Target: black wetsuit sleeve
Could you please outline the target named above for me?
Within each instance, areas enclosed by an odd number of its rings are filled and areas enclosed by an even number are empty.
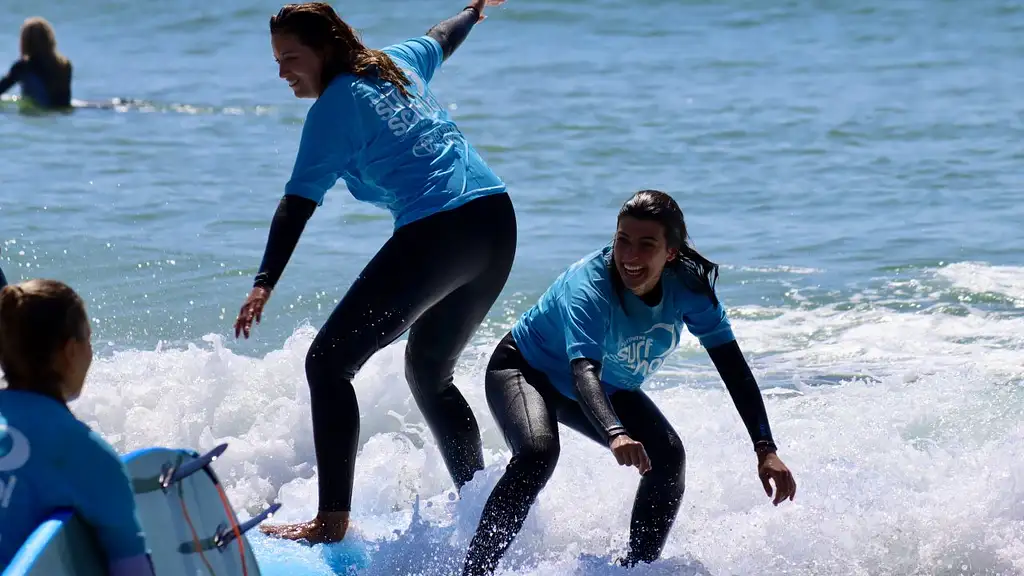
[[[73,68],[70,60],[67,65],[67,79],[66,83],[62,83],[55,103],[62,107],[71,107],[71,92],[72,92],[71,88],[73,76]]]
[[[23,73],[26,64],[24,60],[18,60],[12,65],[7,74],[0,81],[0,94],[4,93],[16,84],[20,79]]]
[[[434,26],[426,34],[438,41],[443,51],[443,60],[447,60],[451,55],[462,43],[478,20],[480,15],[475,8],[467,7],[456,15],[441,22]]]
[[[317,202],[299,196],[285,195],[280,201],[270,226],[267,244],[262,262],[254,281],[254,287],[262,287],[272,290],[281,276],[295,248],[307,222],[316,208]]]
[[[734,340],[728,343],[708,349],[708,353],[724,382],[757,451],[774,451],[776,447],[773,440],[761,392],[737,342]]]
[[[599,375],[601,366],[599,362],[585,358],[581,358],[571,361],[573,375],[574,387],[578,402],[582,410],[595,429],[609,441],[616,436],[627,433],[615,412],[601,384]]]

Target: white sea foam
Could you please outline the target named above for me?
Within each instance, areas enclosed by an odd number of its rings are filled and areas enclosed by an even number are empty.
[[[559,465],[501,566],[509,574],[1011,574],[1024,572],[1024,317],[1014,315],[913,313],[865,305],[808,309],[739,309],[734,327],[761,383],[781,456],[794,472],[799,486],[796,500],[773,508],[761,488],[743,426],[709,361],[690,339],[651,394],[684,438],[688,457],[686,497],[661,561],[630,572],[608,565],[625,547],[636,473],[616,465],[608,450],[566,430]],[[236,355],[217,336],[183,349],[121,352],[96,360],[84,395],[72,409],[124,451],[155,445],[209,448],[226,440],[231,447],[215,464],[234,504],[247,516],[274,499],[285,505],[274,521],[308,519],[316,510],[316,470],[302,358],[316,330],[307,326],[297,330],[282,348],[259,358]],[[309,548],[253,537],[267,574],[327,574],[368,548],[376,560],[365,574],[446,574],[458,571],[483,504],[509,456],[483,398],[482,373],[492,342],[468,349],[455,379],[480,421],[489,466],[456,498],[437,448],[409,394],[402,367],[403,341],[376,354],[355,379],[361,410],[361,443],[354,494],[354,536],[346,546]],[[1024,298],[1022,268],[944,267],[939,274],[962,288]]]

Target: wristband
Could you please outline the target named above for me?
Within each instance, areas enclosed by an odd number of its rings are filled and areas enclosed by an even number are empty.
[[[264,288],[270,290],[269,274],[265,272],[260,272],[255,276],[254,280],[253,287],[257,287]]]

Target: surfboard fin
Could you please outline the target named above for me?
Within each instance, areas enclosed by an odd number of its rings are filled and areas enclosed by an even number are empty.
[[[171,469],[170,476],[165,478],[162,482],[162,488],[166,489],[171,486],[195,473],[209,465],[221,455],[227,449],[227,443],[222,443],[206,454],[178,467]]]
[[[134,492],[138,495],[160,489],[165,491],[171,486],[181,481],[208,466],[220,456],[227,448],[227,442],[219,445],[206,454],[198,457],[184,464],[180,464],[180,459],[177,464],[168,463],[164,466],[163,471],[159,476],[147,478],[136,478],[132,480]]]
[[[197,550],[197,542],[184,542],[179,547],[179,552],[186,554],[215,549],[222,550],[237,538],[235,531],[229,526],[221,524],[213,536],[198,541],[199,546]],[[264,511],[238,526],[238,534],[244,534],[265,520],[269,518],[281,508],[281,503],[274,503]]]

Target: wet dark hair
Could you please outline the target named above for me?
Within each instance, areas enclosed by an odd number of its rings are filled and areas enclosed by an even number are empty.
[[[20,51],[23,59],[44,61],[66,67],[68,61],[57,49],[55,35],[52,25],[43,17],[30,17],[23,22],[20,34]]]
[[[86,340],[87,318],[84,303],[75,291],[61,281],[37,279],[0,288],[0,366],[9,389],[37,392],[63,400],[63,395],[60,389],[60,375],[53,367],[54,355],[71,339]]]
[[[292,34],[305,46],[324,53],[325,59],[319,92],[321,94],[338,74],[347,73],[362,77],[369,77],[392,83],[407,99],[411,95],[406,87],[411,81],[394,62],[382,51],[368,48],[362,43],[354,29],[342,20],[330,5],[322,2],[308,2],[300,4],[288,4],[282,7],[278,13],[270,18],[270,34]]]
[[[713,303],[717,306],[719,301],[715,292],[715,284],[718,278],[718,265],[704,257],[692,247],[687,231],[683,212],[675,200],[667,193],[656,190],[640,190],[624,203],[620,209],[617,219],[628,216],[639,220],[655,221],[661,224],[665,235],[667,246],[678,250],[677,256],[666,263],[665,268],[674,271],[692,290],[709,295]],[[623,306],[625,286],[614,263],[614,255],[608,265],[613,287]]]

